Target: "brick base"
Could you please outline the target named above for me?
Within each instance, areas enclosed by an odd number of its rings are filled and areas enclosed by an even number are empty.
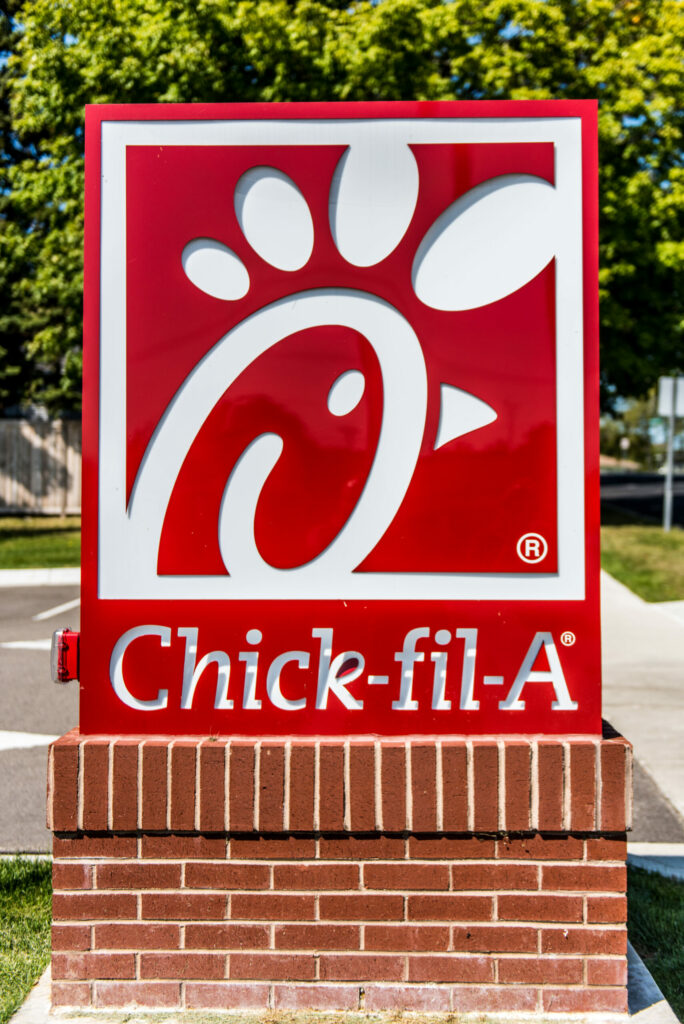
[[[51,748],[49,822],[54,831],[53,1002],[56,1006],[358,1010],[371,1011],[621,1013],[626,1012],[626,851],[630,782],[630,748],[620,736],[607,739],[297,743],[80,737],[72,732]]]

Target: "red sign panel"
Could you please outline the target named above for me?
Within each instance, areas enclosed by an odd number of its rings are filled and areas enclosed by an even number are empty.
[[[595,103],[571,102],[238,105],[89,108],[87,126],[84,541],[81,661],[83,731],[232,734],[417,734],[598,732],[600,722],[598,578],[596,159]]]

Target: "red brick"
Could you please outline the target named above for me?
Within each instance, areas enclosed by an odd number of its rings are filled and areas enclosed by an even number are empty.
[[[220,832],[224,830],[225,824],[225,759],[226,747],[225,743],[205,741],[199,749],[200,767],[199,820],[200,829],[204,832]]]
[[[317,984],[312,986],[306,985],[274,985],[273,990],[273,1009],[278,1010],[313,1010],[346,1011],[358,1009],[359,1001],[358,987],[349,985],[345,986],[325,985]]]
[[[135,979],[135,953],[125,953],[57,952],[52,955],[51,967],[52,977],[56,980],[128,979]]]
[[[503,859],[564,860],[582,860],[584,852],[582,839],[569,835],[561,838],[552,836],[535,834],[534,836],[515,838],[506,837],[498,841],[498,857]]]
[[[435,743],[412,742],[410,746],[412,806],[412,831],[417,832],[435,832],[437,828],[436,754]]]
[[[320,916],[322,920],[361,921],[386,920],[401,920],[403,916],[403,897],[398,895],[368,895],[363,893],[340,895],[326,895],[319,897]]]
[[[538,888],[538,870],[536,865],[530,864],[519,865],[508,863],[494,863],[488,864],[468,863],[466,864],[453,864],[452,869],[452,885],[454,890],[484,890],[495,889],[501,891],[513,889],[518,890],[533,890]]]
[[[254,859],[275,860],[301,860],[314,859],[316,855],[316,841],[312,838],[303,838],[292,836],[233,836],[230,841],[230,859],[239,859],[250,860]]]
[[[108,788],[109,766],[109,740],[87,740],[81,747],[83,786],[83,830],[104,831],[108,826]]]
[[[317,863],[312,865],[296,864],[283,864],[274,866],[274,878],[273,885],[274,889],[299,890],[340,890],[359,889],[359,864],[343,864],[337,863],[329,864]]]
[[[269,1001],[269,984],[258,985],[251,984],[245,985],[226,982],[218,983],[206,983],[188,982],[185,987],[185,1005],[187,1009],[267,1009]]]
[[[52,901],[53,919],[58,920],[132,919],[136,917],[137,903],[136,896],[132,894],[113,893],[75,893],[73,894],[54,894]]]
[[[319,959],[320,978],[324,981],[399,981],[403,979],[404,965],[404,956],[379,956],[372,954],[338,955],[332,954],[322,954]]]
[[[406,841],[402,838],[376,834],[377,835],[362,838],[351,836],[346,836],[338,838],[322,837],[319,841],[319,857],[323,860],[333,860],[337,859],[354,861],[404,859],[406,848]]]
[[[476,837],[451,837],[447,836],[433,837],[410,836],[409,841],[409,855],[411,859],[419,860],[426,859],[454,860],[475,858],[480,859],[486,859],[495,857],[496,845],[495,840]]]
[[[52,925],[52,948],[55,951],[74,950],[84,951],[90,949],[90,927],[87,925]]]
[[[184,950],[180,952],[166,953],[148,952],[142,953],[140,957],[140,979],[145,980],[170,979],[219,979],[225,977],[226,955],[221,953],[192,953]]]
[[[338,742],[328,742],[322,741],[319,746],[319,827],[321,831],[341,831],[344,827],[344,803],[343,782],[344,778],[343,755],[343,746]]]
[[[586,959],[586,981],[588,985],[607,986],[627,985],[627,962],[625,957],[617,959]]]
[[[596,746],[593,742],[585,741],[575,741],[570,744],[570,775],[571,797],[570,813],[571,817],[570,826],[574,831],[588,831],[594,829],[596,814]]]
[[[624,892],[626,888],[626,867],[589,864],[576,864],[572,865],[545,865],[542,870],[542,889],[614,892]]]
[[[120,864],[98,864],[97,869],[97,889],[179,889],[181,881],[181,865],[169,863],[138,863]]]
[[[496,831],[498,827],[498,745],[492,741],[482,741],[474,740],[473,746],[474,800],[474,831]]]
[[[276,949],[299,950],[358,950],[360,946],[360,930],[358,926],[350,925],[336,925],[313,923],[304,924],[277,925],[275,929],[274,945]]]
[[[225,889],[253,890],[270,888],[270,868],[265,864],[227,863],[213,863],[195,862],[186,864],[185,871],[185,885],[190,888]]]
[[[56,831],[76,831],[78,824],[77,812],[78,808],[78,773],[79,751],[77,736],[70,735],[68,741],[63,738],[52,746],[50,754],[52,779],[51,790],[52,828]]]
[[[358,832],[371,831],[375,828],[375,755],[374,744],[370,742],[351,742],[349,750],[349,761],[350,783],[348,796],[350,812],[350,823],[351,829]]]
[[[169,742],[161,740],[146,740],[141,749],[142,777],[142,804],[141,825],[144,830],[164,830],[167,826],[167,761],[169,750]]]
[[[112,828],[124,831],[133,831],[137,828],[138,812],[137,802],[138,790],[138,761],[140,740],[117,738],[112,746],[112,785],[111,804]]]
[[[123,924],[100,924],[95,926],[94,933],[94,949],[178,949],[180,945],[180,929],[178,925],[172,924],[156,924],[127,923]]]
[[[264,831],[279,831],[283,829],[284,788],[284,765],[285,753],[284,742],[265,742],[261,744],[259,774],[259,828]]]
[[[168,893],[158,894],[144,893],[142,897],[142,918],[149,920],[188,920],[221,919],[225,918],[226,902],[226,897],[220,894],[188,894]]]
[[[424,864],[407,862],[395,863],[377,863],[364,865],[364,887],[371,889],[431,890],[449,890],[449,868],[447,864]]]
[[[147,982],[97,982],[95,986],[95,993],[94,1004],[98,1007],[120,1008],[130,1005],[142,1006],[155,1008],[160,1007],[180,1007],[180,983],[174,982],[161,982],[153,983]]]
[[[543,894],[535,895],[522,894],[518,895],[499,895],[498,900],[498,915],[500,920],[527,921],[581,922],[583,914],[583,902],[581,897]]]
[[[85,982],[70,983],[68,982],[57,982],[53,981],[51,985],[51,1000],[54,1007],[60,1006],[77,1007],[89,1007],[91,1004],[91,987],[89,983]]]
[[[229,826],[231,831],[252,831],[254,827],[255,747],[254,742],[247,741],[243,742],[235,741],[230,743],[229,754]]]
[[[282,980],[292,981],[303,980],[313,980],[315,976],[315,959],[313,955],[303,955],[260,952],[258,953],[231,953],[229,961],[230,979],[241,980],[253,979]]]
[[[560,984],[581,984],[583,979],[583,961],[580,957],[574,959],[549,957],[517,958],[503,958],[499,960],[499,975],[498,980],[503,983]]]
[[[405,743],[399,742],[383,741],[380,748],[381,768],[381,791],[382,823],[383,829],[387,832],[394,832],[403,831],[407,826],[406,813],[406,758]]]
[[[533,988],[527,988],[507,986],[488,986],[484,987],[468,986],[455,986],[452,990],[452,1004],[455,1012],[473,1012],[477,1013],[500,1012],[531,1012],[536,1010],[537,998],[537,990]]]
[[[537,928],[525,927],[505,926],[500,924],[496,926],[469,925],[463,926],[452,926],[452,948],[457,951],[488,952],[537,952]]]
[[[160,860],[165,859],[179,860],[200,859],[224,859],[226,855],[226,840],[222,838],[215,838],[199,835],[166,835],[162,836],[142,835],[142,841],[141,854],[143,858]]]
[[[581,1013],[594,1012],[604,1012],[627,1013],[627,987],[613,989],[608,988],[550,989],[542,989],[543,1010],[547,1012]]]
[[[560,740],[540,740],[537,747],[538,751],[538,821],[535,826],[541,831],[561,831],[563,827],[564,783],[564,751]]]
[[[436,921],[442,920],[455,921],[480,921],[491,920],[493,902],[491,897],[479,896],[466,896],[447,894],[425,895],[409,896],[407,901],[408,907],[407,913],[409,920]]]
[[[627,901],[626,896],[609,897],[589,896],[587,900],[587,923],[625,923],[627,919]]]
[[[291,748],[290,763],[290,803],[289,828],[293,831],[313,831],[314,823],[313,817],[314,809],[314,770],[315,750],[313,744],[293,743]]]
[[[232,919],[255,920],[291,920],[296,921],[313,920],[314,915],[315,897],[308,895],[285,895],[270,893],[258,894],[234,894],[231,898],[231,915]]]
[[[530,827],[530,811],[531,789],[530,782],[531,752],[529,743],[525,742],[507,741],[504,745],[505,771],[505,826],[508,831],[527,831]]]
[[[193,831],[195,826],[196,767],[197,747],[197,742],[190,740],[175,740],[171,748],[170,811],[170,826],[171,830],[188,831]]]
[[[270,944],[270,928],[266,925],[259,925],[237,924],[190,924],[185,927],[185,945],[186,949],[232,950],[268,948]]]
[[[600,826],[605,831],[623,831],[626,824],[626,761],[631,752],[626,743],[602,743],[601,748],[601,817]]]
[[[104,858],[109,859],[120,858],[131,859],[136,857],[137,851],[137,840],[135,836],[119,836],[115,835],[97,836],[87,836],[82,834],[75,836],[53,836],[53,855],[54,859],[67,858],[82,858],[91,859]]]
[[[592,861],[597,860],[602,861],[611,860],[624,863],[627,855],[627,847],[626,838],[624,834],[616,837],[597,837],[587,838],[586,843],[586,848],[587,860]]]
[[[446,831],[463,832],[468,831],[468,797],[467,774],[467,750],[464,742],[450,743],[446,740],[442,746],[443,806],[443,826]]]
[[[451,1007],[451,997],[449,988],[432,986],[378,986],[372,985],[365,988],[365,1004],[364,1008],[366,1012],[383,1011],[399,1011],[403,1010],[416,1012],[435,1013],[448,1012]]]
[[[494,978],[494,960],[488,957],[462,957],[451,955],[447,956],[412,956],[408,958],[408,979],[412,982],[464,982],[475,983],[492,982]]]
[[[92,888],[93,872],[92,866],[87,863],[67,863],[53,862],[52,874],[53,890],[88,890]]]
[[[364,945],[367,950],[386,951],[429,952],[439,952],[449,950],[449,926],[403,925],[381,926],[367,925],[364,930]]]
[[[541,947],[542,953],[579,954],[626,955],[627,945],[627,938],[626,929],[554,928],[556,929],[543,929],[541,933]]]

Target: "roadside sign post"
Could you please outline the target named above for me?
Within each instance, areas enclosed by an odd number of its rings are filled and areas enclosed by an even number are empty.
[[[674,444],[676,429],[676,416],[684,416],[684,377],[671,376],[659,378],[658,407],[658,414],[667,418],[668,423],[666,469],[663,506],[663,528],[667,533],[671,528],[672,522],[674,460]]]
[[[62,859],[79,859],[95,889],[117,889],[119,930],[110,927],[111,894],[91,893],[93,932],[70,947],[83,891],[58,893],[53,999],[64,1005],[162,1005],[176,1007],[581,1011],[625,1008],[624,867],[630,751],[623,738],[602,733],[599,630],[596,111],[594,102],[93,106],[87,116],[83,554],[80,731],[56,743],[51,755],[51,822]],[[605,918],[587,895],[591,867],[617,916]]]

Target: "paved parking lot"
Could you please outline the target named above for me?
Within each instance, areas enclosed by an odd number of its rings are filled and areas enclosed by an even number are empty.
[[[0,718],[0,852],[26,851],[37,852],[50,849],[50,835],[45,826],[45,805],[47,738],[66,732],[78,724],[78,683],[58,686],[50,682],[49,641],[54,630],[67,625],[78,628],[80,608],[71,606],[62,611],[53,611],[78,600],[79,586],[72,585],[0,588],[0,696],[2,711]]]

